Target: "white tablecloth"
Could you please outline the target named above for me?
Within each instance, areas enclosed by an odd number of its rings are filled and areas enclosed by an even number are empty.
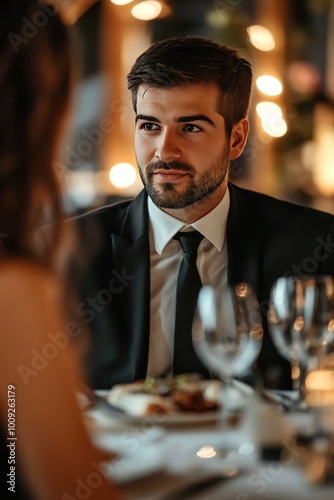
[[[200,425],[156,425],[155,419],[131,423],[107,410],[93,409],[86,412],[87,425],[94,443],[105,449],[119,452],[121,458],[108,466],[105,470],[116,481],[120,483],[125,494],[131,500],[163,500],[167,494],[194,480],[222,470],[226,471],[237,466],[240,470],[239,474],[232,479],[225,480],[189,498],[211,500],[251,500],[255,499],[270,500],[334,500],[334,484],[318,485],[306,480],[303,448],[291,444],[290,437],[296,429],[310,425],[310,415],[302,413],[290,414],[280,414],[271,410],[269,406],[249,398],[246,415],[239,426],[231,428],[223,421]],[[272,439],[272,444],[280,444],[284,450],[278,460],[261,461],[259,451],[263,443],[268,445]],[[214,458],[199,458],[195,452],[210,444],[218,453]],[[232,450],[225,456],[220,455],[219,451]]]

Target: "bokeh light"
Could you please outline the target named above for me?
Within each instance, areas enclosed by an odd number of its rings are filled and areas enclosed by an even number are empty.
[[[263,119],[261,121],[261,125],[264,131],[269,135],[273,137],[280,137],[284,135],[287,131],[287,125],[284,119],[272,113],[272,114],[265,115]]]
[[[128,163],[119,163],[110,168],[109,177],[111,183],[116,187],[123,188],[131,186],[135,182],[137,174],[134,166]]]
[[[249,36],[251,42],[253,46],[260,50],[265,51],[269,51],[275,49],[275,42],[272,33],[266,28],[262,26],[258,25],[252,25],[247,28],[247,32]]]
[[[162,10],[162,6],[159,1],[153,0],[146,0],[134,6],[131,11],[132,15],[136,18],[140,20],[148,21],[157,18],[160,14]]]
[[[265,94],[270,96],[274,96],[278,95],[282,93],[282,85],[280,81],[276,78],[272,76],[268,75],[263,75],[259,77],[258,77],[256,81],[256,85],[261,92]]]
[[[274,114],[280,118],[282,117],[282,110],[279,105],[276,104],[270,101],[261,101],[263,102],[259,102],[256,106],[256,111],[259,117],[263,119],[266,115],[270,115]]]
[[[112,0],[110,1],[116,5],[125,5],[130,3],[134,0]]]

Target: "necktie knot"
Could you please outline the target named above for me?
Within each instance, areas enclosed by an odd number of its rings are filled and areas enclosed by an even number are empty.
[[[189,232],[179,232],[172,238],[178,240],[181,246],[184,253],[187,254],[193,254],[197,255],[197,251],[201,241],[202,241],[203,237],[203,235],[197,231],[193,231]]]

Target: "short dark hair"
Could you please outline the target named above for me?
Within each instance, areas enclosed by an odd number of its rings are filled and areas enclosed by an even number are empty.
[[[136,111],[138,87],[142,84],[147,84],[160,88],[168,88],[195,84],[216,83],[221,91],[221,99],[219,111],[224,117],[228,135],[230,135],[233,125],[247,115],[252,82],[252,70],[251,65],[246,59],[239,57],[235,50],[206,38],[195,36],[185,36],[166,39],[155,43],[137,58],[128,75],[128,87],[131,91],[134,110]]]

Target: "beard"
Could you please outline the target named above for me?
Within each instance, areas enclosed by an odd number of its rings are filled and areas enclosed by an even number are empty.
[[[210,165],[196,179],[196,173],[194,168],[189,164],[177,161],[167,163],[160,160],[148,164],[144,172],[141,166],[138,163],[139,172],[147,193],[151,198],[155,205],[160,208],[173,209],[179,209],[189,206],[206,198],[218,188],[225,179],[229,168],[228,146],[226,146],[223,152],[218,160]],[[168,182],[154,186],[154,172],[161,169],[168,170],[179,170],[188,174],[188,184],[180,193],[175,187],[174,183]]]

